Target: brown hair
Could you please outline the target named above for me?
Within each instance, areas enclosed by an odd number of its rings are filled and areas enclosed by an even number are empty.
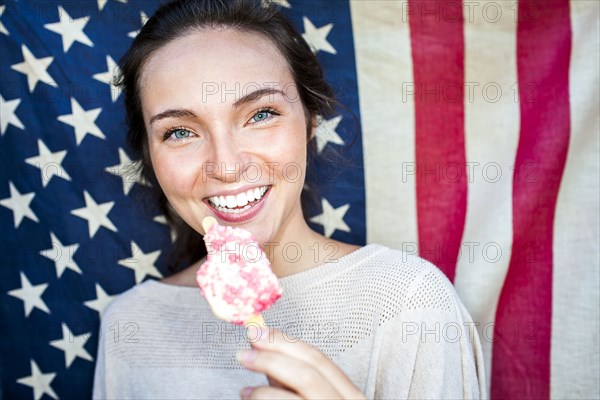
[[[139,82],[141,73],[145,63],[154,52],[169,43],[195,30],[227,27],[247,32],[259,33],[270,39],[287,61],[301,100],[307,115],[307,135],[310,134],[313,119],[318,116],[326,117],[333,114],[337,105],[333,92],[325,80],[322,69],[314,53],[291,23],[280,11],[280,7],[275,4],[259,0],[177,0],[164,3],[147,22],[121,60],[121,73],[116,82],[123,90],[128,127],[128,143],[134,155],[140,158],[141,177],[151,183],[154,196],[158,202],[159,208],[177,234],[170,270],[176,270],[188,263],[193,263],[206,254],[201,236],[182,220],[170,206],[164,193],[158,184],[149,155],[147,134],[142,113]],[[309,147],[309,163],[314,151]],[[303,192],[303,199],[308,195]]]

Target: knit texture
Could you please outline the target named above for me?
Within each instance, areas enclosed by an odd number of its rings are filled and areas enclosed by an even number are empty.
[[[378,245],[368,245],[338,260],[279,279],[284,295],[263,315],[268,326],[284,331],[291,340],[300,339],[318,348],[338,365],[368,398],[395,399],[483,398],[486,392],[481,347],[473,322],[458,298],[452,285],[437,268],[423,259]],[[241,387],[267,384],[266,376],[248,371],[234,357],[239,350],[249,348],[246,329],[217,319],[197,288],[175,286],[149,280],[123,293],[109,306],[102,320],[93,391],[93,399],[238,399]]]

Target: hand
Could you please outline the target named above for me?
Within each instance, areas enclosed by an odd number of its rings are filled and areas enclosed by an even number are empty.
[[[285,335],[280,330],[265,328],[259,330],[250,326],[248,333],[252,349],[242,351],[238,356],[241,364],[252,371],[261,372],[267,375],[270,385],[266,386],[243,388],[240,393],[242,399],[367,399],[360,391],[348,378],[330,359],[317,349],[305,343]]]

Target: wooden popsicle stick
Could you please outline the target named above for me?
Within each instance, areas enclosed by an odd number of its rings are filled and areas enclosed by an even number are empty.
[[[266,327],[266,325],[263,317],[261,313],[254,315],[247,320],[245,324],[246,325],[251,324],[255,324],[259,326],[257,327],[263,328],[261,327]]]

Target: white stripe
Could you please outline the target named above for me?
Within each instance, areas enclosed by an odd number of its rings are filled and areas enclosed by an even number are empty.
[[[571,134],[568,155],[559,193],[554,224],[553,253],[553,296],[551,362],[551,398],[598,398],[600,391],[599,347],[598,343],[600,298],[600,288],[598,276],[600,252],[598,240],[600,236],[598,221],[600,197],[599,190],[599,163],[600,145],[598,135],[600,128],[598,111],[600,104],[598,89],[600,68],[599,37],[600,4],[597,0],[587,1],[578,0],[570,2],[573,43],[569,76],[570,89]]]
[[[471,4],[472,8],[464,12],[465,60],[465,138],[468,184],[467,210],[460,257],[457,264],[455,286],[463,302],[473,318],[478,323],[484,356],[488,391],[490,387],[493,329],[497,304],[509,264],[512,239],[512,204],[513,166],[518,145],[520,108],[515,96],[517,78],[516,59],[516,25],[514,15],[515,3],[509,2],[485,1]]]
[[[408,88],[412,88],[413,78],[409,28],[405,1],[351,1],[351,8],[360,100],[365,174],[367,241],[402,249],[405,242],[405,250],[414,252],[417,241],[416,196],[415,176],[409,173],[415,169],[414,122],[414,98],[409,95],[402,97]]]

